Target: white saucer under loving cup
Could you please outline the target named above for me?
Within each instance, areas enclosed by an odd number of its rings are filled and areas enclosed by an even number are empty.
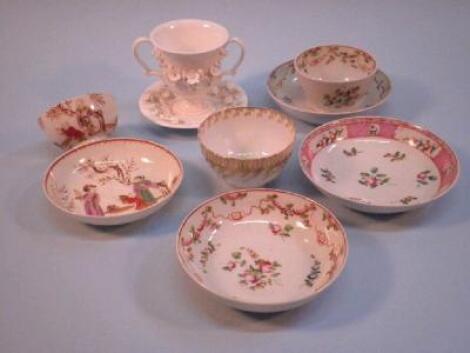
[[[238,38],[230,37],[229,31],[222,25],[210,21],[195,19],[179,19],[160,24],[152,30],[149,37],[138,37],[133,44],[133,53],[138,63],[143,67],[145,74],[159,77],[168,82],[183,82],[190,85],[196,84],[202,81],[209,81],[227,74],[235,75],[244,58],[244,46]],[[224,71],[220,69],[222,59],[226,56],[226,47],[231,43],[236,43],[240,48],[240,55],[233,67]],[[139,47],[145,43],[149,43],[153,48],[153,54],[160,67],[159,69],[151,69],[139,54]]]
[[[377,64],[373,56],[363,50],[349,46],[339,45],[325,45],[311,48],[304,51],[298,55],[294,60],[295,70],[301,85],[308,99],[317,106],[325,110],[337,110],[342,108],[349,109],[360,106],[367,95],[369,88],[373,82],[373,78],[377,70]]]

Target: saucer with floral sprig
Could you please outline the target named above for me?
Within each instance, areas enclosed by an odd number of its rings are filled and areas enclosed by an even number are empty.
[[[370,213],[393,213],[406,211],[429,204],[446,194],[457,183],[459,172],[459,163],[456,155],[447,143],[427,129],[393,118],[366,116],[341,119],[315,128],[305,138],[299,151],[299,159],[303,172],[320,191],[351,208]]]
[[[179,261],[187,275],[211,296],[225,304],[243,310],[257,312],[276,312],[291,309],[307,303],[332,284],[341,273],[346,263],[348,248],[346,233],[337,218],[325,207],[302,195],[275,189],[258,189],[242,189],[218,195],[202,203],[188,215],[181,225],[177,239],[176,250]]]
[[[207,91],[200,95],[188,98],[174,92],[177,92],[161,81],[155,83],[146,89],[139,99],[139,108],[143,116],[153,123],[160,126],[177,129],[197,129],[205,118],[215,112],[226,108],[235,107],[245,107],[248,103],[248,99],[246,94],[242,87],[231,81],[226,80],[207,89]]]
[[[332,105],[329,110],[325,110],[320,107],[315,106],[305,95],[296,75],[294,65],[292,59],[276,67],[270,74],[267,83],[267,89],[270,96],[278,105],[283,110],[289,115],[313,124],[321,124],[332,120],[342,116],[366,112],[382,105],[389,98],[391,91],[391,82],[388,76],[382,70],[377,70],[370,88],[362,104],[358,107],[351,108],[352,101],[346,96],[331,103]]]

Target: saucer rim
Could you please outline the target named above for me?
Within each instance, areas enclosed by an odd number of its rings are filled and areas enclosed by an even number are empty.
[[[361,113],[371,110],[378,107],[386,102],[390,96],[392,92],[393,88],[392,82],[389,76],[382,69],[378,68],[375,73],[372,77],[374,77],[380,73],[384,75],[389,83],[390,88],[385,96],[373,105],[371,106],[353,110],[341,112],[317,111],[313,111],[310,109],[303,108],[283,101],[277,97],[272,91],[270,87],[271,77],[272,73],[276,71],[283,66],[287,65],[295,60],[293,58],[282,63],[277,66],[269,73],[268,78],[266,82],[266,88],[271,98],[282,108],[287,108],[292,110],[298,113],[302,113],[309,114],[315,117],[327,116],[332,117],[349,115]]]
[[[308,302],[312,300],[332,285],[341,276],[348,261],[349,253],[349,244],[347,232],[343,225],[334,212],[321,203],[307,196],[294,192],[282,189],[274,188],[257,187],[253,188],[243,188],[219,193],[206,199],[195,206],[184,218],[180,225],[176,234],[175,248],[178,261],[185,274],[203,290],[230,306],[237,307],[243,306],[244,310],[255,312],[273,312],[280,311],[275,308],[283,308],[280,310],[287,310]],[[183,228],[194,214],[212,202],[225,195],[230,194],[234,192],[245,192],[249,193],[256,192],[262,192],[267,193],[271,192],[290,195],[304,200],[313,204],[329,214],[337,223],[344,242],[344,260],[341,265],[337,268],[334,276],[323,286],[302,297],[292,300],[287,300],[267,303],[257,302],[230,297],[227,295],[221,294],[212,288],[201,282],[189,271],[182,258],[180,248],[180,242],[182,235]]]
[[[144,114],[142,107],[143,105],[144,95],[149,91],[154,89],[158,86],[165,86],[166,84],[159,80],[146,87],[143,92],[139,97],[138,104],[140,115],[153,124],[159,126],[170,129],[183,130],[197,130],[204,120],[208,118],[211,115],[218,111],[218,110],[211,112],[205,117],[202,120],[198,125],[175,125],[163,122],[159,119],[155,120],[150,117],[146,114]],[[243,105],[239,105],[235,106],[222,108],[223,109],[243,107],[247,107],[249,102],[248,100],[248,96],[246,92],[241,85],[232,80],[223,80],[224,84],[230,83],[235,86],[239,92],[243,93]]]
[[[112,138],[88,142],[74,147],[64,152],[51,162],[44,173],[42,179],[42,190],[48,201],[57,209],[74,218],[79,218],[85,222],[90,222],[90,224],[98,224],[95,222],[100,222],[106,220],[117,222],[126,218],[141,215],[150,214],[157,210],[171,199],[172,199],[180,187],[184,178],[184,170],[182,161],[178,158],[176,154],[163,145],[147,139],[134,138],[130,137],[118,137],[116,138]],[[47,182],[55,166],[70,155],[82,149],[103,143],[113,143],[116,142],[128,142],[149,144],[167,153],[177,162],[181,176],[172,191],[163,201],[150,206],[144,209],[124,214],[116,214],[101,216],[93,216],[70,211],[62,207],[55,202],[49,194],[47,186]],[[113,223],[108,225],[120,224],[122,223]]]
[[[346,117],[329,122],[314,128],[307,134],[303,138],[297,151],[297,155],[300,167],[306,178],[311,182],[314,187],[328,197],[339,200],[343,205],[360,210],[369,213],[397,213],[407,211],[425,206],[443,197],[453,189],[459,180],[461,172],[461,164],[455,150],[442,138],[431,130],[423,126],[405,121],[396,117],[372,115],[371,116],[363,115],[359,116]],[[303,149],[309,138],[320,129],[324,129],[329,126],[332,127],[343,124],[344,122],[356,120],[378,120],[393,122],[409,127],[430,136],[448,149],[455,159],[456,174],[454,179],[447,189],[441,192],[438,191],[433,197],[425,201],[418,202],[411,205],[387,205],[362,202],[346,198],[341,195],[326,190],[317,184],[306,167],[301,158]],[[383,137],[381,139],[387,139]]]

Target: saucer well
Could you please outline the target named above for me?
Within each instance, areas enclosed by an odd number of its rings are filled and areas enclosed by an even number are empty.
[[[351,208],[370,213],[393,213],[407,211],[427,204],[441,197],[455,185],[459,174],[459,164],[457,157],[448,144],[431,132],[421,127],[396,119],[381,117],[353,117],[338,120],[318,127],[305,137],[299,151],[299,160],[304,174],[319,190]]]
[[[164,127],[178,129],[197,129],[204,119],[215,112],[226,108],[235,107],[243,107],[247,106],[248,102],[247,96],[243,88],[231,81],[222,81],[217,87],[210,89],[202,109],[197,111],[192,111],[186,100],[177,96],[162,82],[158,81],[146,89],[139,99],[139,108],[143,116],[153,123]]]
[[[186,274],[201,287],[216,299],[230,306],[243,310],[255,312],[275,312],[287,310],[305,304],[334,282],[342,271],[346,262],[348,251],[348,244],[346,234],[341,224],[329,210],[312,200],[298,194],[274,189],[245,189],[234,192],[223,193],[202,203],[187,216],[180,227],[176,245],[177,257]]]
[[[346,107],[339,108],[334,111],[324,111],[320,108],[313,105],[305,96],[296,76],[294,65],[292,60],[282,64],[276,68],[270,73],[267,84],[267,90],[273,100],[289,115],[313,124],[321,124],[341,116],[361,113],[379,106],[383,104],[388,98],[391,92],[391,82],[387,75],[379,69],[374,76],[371,88],[361,107],[354,109]]]
[[[156,211],[166,203],[175,193],[182,181],[183,175],[182,163],[173,153],[163,146],[147,140],[124,138],[116,138],[91,142],[76,147],[64,153],[51,164],[47,170],[43,182],[43,190],[48,200],[57,208],[67,215],[85,223],[97,225],[114,225],[128,223],[145,217]]]

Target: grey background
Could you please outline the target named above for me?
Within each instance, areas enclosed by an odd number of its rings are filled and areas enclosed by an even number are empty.
[[[0,353],[50,352],[255,352],[469,352],[470,285],[469,176],[469,124],[470,1],[245,1],[4,1],[0,2],[0,71],[1,75],[0,184]],[[225,189],[201,157],[195,134],[153,127],[141,118],[137,106],[138,95],[153,81],[145,77],[131,55],[131,42],[165,20],[188,17],[203,18],[221,22],[246,43],[247,55],[236,81],[246,89],[252,106],[272,106],[264,87],[269,70],[301,50],[317,43],[345,43],[365,48],[376,55],[381,67],[392,78],[393,94],[379,114],[400,117],[433,129],[454,147],[462,163],[461,181],[448,196],[426,209],[394,216],[371,216],[350,211],[323,198],[302,176],[295,155],[281,177],[269,186],[301,192],[331,207],[347,228],[350,241],[350,258],[344,273],[336,283],[316,301],[297,310],[275,315],[252,315],[235,311],[213,302],[188,281],[175,260],[175,231],[186,213],[204,199]],[[118,99],[120,124],[115,135],[148,138],[167,145],[182,158],[187,176],[178,194],[161,212],[139,223],[113,228],[96,228],[70,221],[49,206],[42,194],[40,183],[45,168],[60,151],[46,141],[35,119],[48,106],[64,98],[91,91],[111,91]],[[298,141],[313,127],[298,122]]]

